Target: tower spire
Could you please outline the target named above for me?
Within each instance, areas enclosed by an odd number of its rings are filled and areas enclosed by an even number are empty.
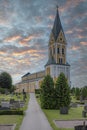
[[[59,35],[60,31],[62,31],[63,33],[63,31],[60,19],[58,9],[59,8],[57,4],[56,8],[57,10],[55,19],[53,27],[52,32],[54,36],[55,41],[56,41]]]

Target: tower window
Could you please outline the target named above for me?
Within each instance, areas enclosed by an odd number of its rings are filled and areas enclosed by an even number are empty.
[[[62,54],[64,54],[64,48],[62,48]]]
[[[62,38],[60,38],[60,41],[62,41]]]
[[[59,48],[57,48],[57,52],[59,55],[60,51],[59,53]]]
[[[59,58],[59,64],[62,64],[63,62],[62,58]]]

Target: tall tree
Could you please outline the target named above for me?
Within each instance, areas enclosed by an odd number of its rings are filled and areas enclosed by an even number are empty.
[[[41,107],[47,109],[52,109],[53,107],[53,102],[54,88],[54,84],[53,80],[50,75],[49,75],[45,76],[45,77],[42,82],[41,85],[41,94],[40,95]]]
[[[84,86],[81,91],[81,94],[83,99],[87,98],[87,86]]]
[[[9,73],[5,72],[2,72],[0,75],[0,87],[2,88],[11,89],[12,85],[12,79]]]
[[[80,98],[81,92],[80,88],[76,87],[75,90],[75,95],[77,100],[81,99]]]
[[[62,73],[60,73],[59,77],[57,79],[55,87],[56,91],[57,102],[60,108],[61,107],[68,107],[70,103],[71,98],[70,97],[70,88],[68,84],[67,80],[64,74]]]

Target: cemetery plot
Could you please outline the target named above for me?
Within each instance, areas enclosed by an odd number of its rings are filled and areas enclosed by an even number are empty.
[[[56,120],[54,121],[55,125],[59,128],[74,128],[74,127],[79,125],[83,125],[84,119],[82,120],[83,119],[79,120],[74,120],[76,119],[72,120]],[[87,121],[85,121],[85,125],[87,125]]]
[[[15,125],[0,125],[0,130],[14,130],[15,129]]]

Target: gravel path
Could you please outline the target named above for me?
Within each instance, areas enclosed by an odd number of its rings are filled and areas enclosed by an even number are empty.
[[[36,100],[35,95],[34,93],[30,93],[30,100],[28,106],[28,110],[27,108],[26,114],[23,121],[21,126],[20,129],[21,130],[52,130],[52,129],[46,117],[42,111]]]

